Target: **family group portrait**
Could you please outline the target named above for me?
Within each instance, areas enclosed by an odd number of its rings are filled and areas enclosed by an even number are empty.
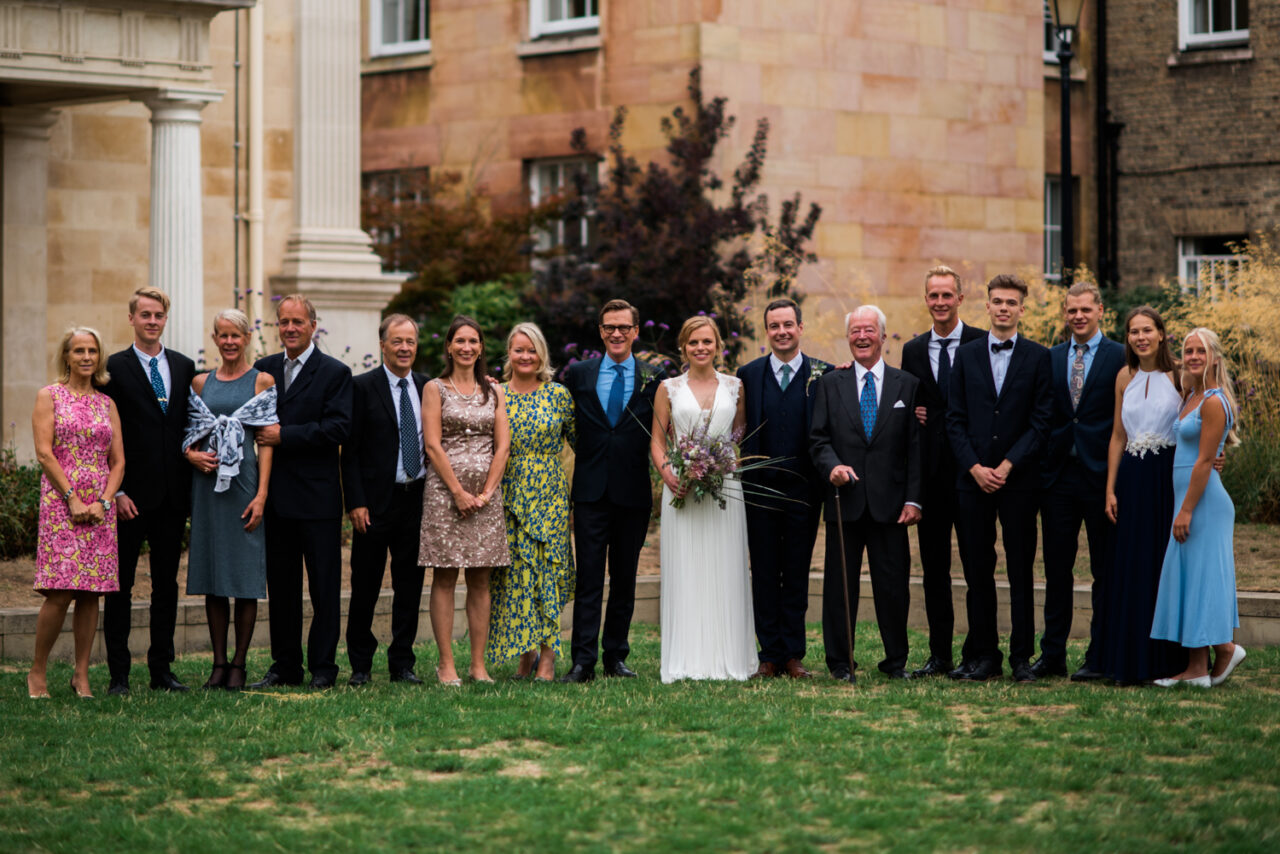
[[[0,850],[112,850],[843,851],[1274,850],[1280,801],[1280,328],[1269,322],[1280,293],[1273,72],[1280,72],[1280,8],[1246,0],[823,0],[682,4],[658,0],[199,0],[27,0],[0,14],[0,705],[6,713],[0,774]]]

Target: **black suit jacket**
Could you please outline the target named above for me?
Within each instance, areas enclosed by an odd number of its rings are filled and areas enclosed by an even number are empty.
[[[947,428],[957,467],[956,481],[958,490],[978,491],[979,487],[968,471],[975,463],[994,468],[1007,458],[1013,466],[1004,490],[1033,490],[1039,486],[1039,467],[1047,437],[1052,406],[1049,350],[1020,334],[1016,341],[1001,391],[997,397],[990,362],[989,342],[986,336],[959,347],[953,366],[947,416]]]
[[[642,360],[636,358],[636,373],[633,392],[617,425],[611,426],[595,391],[603,358],[597,358],[572,364],[564,372],[563,383],[573,396],[577,429],[572,496],[573,501],[591,502],[605,500],[621,506],[648,508],[652,506],[652,494],[649,477],[649,437],[653,416],[653,403],[660,377]]]
[[[742,380],[746,411],[745,436],[740,447],[744,456],[763,456],[761,428],[770,415],[763,410],[766,383],[770,382],[772,371],[770,356],[766,355],[752,361],[738,369],[737,376]],[[812,424],[816,379],[811,383],[810,378],[816,370],[821,375],[832,368],[830,364],[802,354],[802,366],[791,382],[802,382],[806,397],[802,435],[807,436]],[[824,481],[817,477],[810,457],[804,456],[795,461],[796,470],[810,483],[811,501],[820,500],[824,487]],[[764,481],[768,479],[765,472],[749,472],[744,475],[744,480]]]
[[[840,488],[842,519],[857,520],[867,512],[876,523],[888,524],[896,523],[906,502],[922,504],[922,472],[918,425],[915,415],[919,382],[914,376],[886,365],[874,430],[869,440],[863,433],[857,368],[827,373],[817,381],[810,439],[811,456],[818,476],[827,480],[832,469],[841,464],[851,466],[859,479]],[[827,500],[827,520],[835,518],[834,500]]]
[[[339,448],[349,437],[353,405],[351,371],[347,366],[316,349],[299,370],[288,390],[284,391],[284,353],[264,357],[255,363],[255,369],[271,374],[280,390],[277,409],[280,426],[280,444],[274,452],[268,501],[269,508],[278,516],[296,519],[328,519],[342,517],[343,511]]]
[[[918,403],[927,409],[926,423],[921,429],[921,438],[924,475],[927,483],[942,473],[950,474],[954,466],[954,458],[947,435],[945,419],[946,407],[930,363],[928,347],[932,334],[931,328],[905,344],[902,352],[901,369],[919,379]],[[951,349],[950,355],[953,362],[960,346],[987,334],[986,331],[962,323],[959,345]]]
[[[372,518],[377,518],[389,509],[398,465],[400,442],[399,420],[384,366],[379,366],[352,379],[353,401],[350,435],[341,450],[341,466],[344,503],[348,512],[357,507],[367,507]],[[415,371],[411,373],[410,397],[413,405],[420,409],[423,389],[428,379],[427,375]]]
[[[1046,457],[1042,468],[1044,488],[1050,488],[1056,482],[1074,446],[1080,462],[1094,474],[1105,478],[1114,417],[1116,375],[1125,364],[1124,346],[1103,336],[1099,344],[1086,378],[1078,408],[1072,409],[1068,379],[1068,363],[1074,358],[1073,341],[1069,340],[1053,347],[1050,354],[1051,359],[1053,408]]]
[[[192,468],[182,454],[182,443],[187,422],[188,397],[195,370],[193,361],[179,352],[165,348],[172,381],[167,411],[161,409],[147,374],[131,346],[110,356],[107,363],[110,379],[104,390],[115,402],[120,419],[125,460],[125,473],[121,488],[143,512],[153,511],[166,504],[175,504],[186,512],[190,505]]]

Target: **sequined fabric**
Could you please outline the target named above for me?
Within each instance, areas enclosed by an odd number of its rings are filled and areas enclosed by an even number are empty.
[[[419,564],[424,566],[458,568],[504,566],[510,563],[503,510],[501,486],[496,490],[487,506],[465,519],[459,515],[447,486],[431,465],[426,473],[420,541]],[[448,383],[433,379],[441,398],[441,441],[455,477],[469,493],[481,493],[493,458],[496,395],[491,393],[485,401],[477,391],[470,400],[454,391]]]

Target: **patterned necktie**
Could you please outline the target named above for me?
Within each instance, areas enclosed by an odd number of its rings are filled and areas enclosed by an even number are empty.
[[[298,360],[286,358],[285,362],[284,377],[284,390],[287,392],[292,383],[298,364]]]
[[[782,377],[780,383],[780,387],[784,392],[786,390],[791,380],[792,369],[789,364],[784,364],[781,368]]]
[[[951,363],[949,355],[949,345],[952,339],[939,339],[940,348],[936,381],[944,404],[948,404],[949,396],[949,384],[951,368]]]
[[[612,366],[616,375],[611,388],[608,400],[607,415],[611,425],[616,427],[622,416],[624,405],[624,369],[622,365],[616,364]]]
[[[158,357],[151,357],[149,362],[150,374],[150,382],[159,404],[163,412],[167,413],[167,406],[168,400],[163,380],[158,370]]]
[[[865,437],[869,440],[872,435],[876,421],[876,410],[877,406],[874,374],[868,371],[865,376],[864,386],[860,399],[860,407]]]
[[[398,383],[399,391],[399,412],[400,446],[404,470],[410,481],[415,480],[420,472],[420,467],[417,426],[413,416],[411,399],[407,390],[408,382],[406,378],[401,378]]]
[[[1071,367],[1070,380],[1070,389],[1073,411],[1078,408],[1085,379],[1085,370],[1084,355],[1088,348],[1088,344],[1075,344],[1076,355]]]

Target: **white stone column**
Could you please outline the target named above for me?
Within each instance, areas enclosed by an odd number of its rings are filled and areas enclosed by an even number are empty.
[[[190,91],[162,91],[142,99],[151,111],[152,141],[150,216],[150,284],[168,294],[171,300],[170,315],[164,338],[166,345],[196,360],[207,339],[204,328],[203,246],[203,204],[201,158],[201,111],[206,104],[221,99],[218,93]]]
[[[0,245],[0,315],[2,319],[2,344],[0,348],[0,376],[4,388],[0,400],[0,445],[13,440],[20,459],[29,460],[34,457],[31,416],[37,391],[53,378],[47,314],[47,277],[48,241],[46,209],[50,131],[58,116],[51,110],[23,108],[0,108],[3,158],[0,168],[2,241]]]
[[[294,170],[294,228],[289,237],[281,274],[271,278],[272,292],[278,296],[293,292],[305,293],[316,304],[322,331],[319,343],[324,350],[350,364],[357,364],[365,353],[377,351],[377,327],[382,311],[407,276],[384,273],[367,234],[360,229],[360,60],[361,4],[347,0],[299,0],[295,6],[296,80]]]

